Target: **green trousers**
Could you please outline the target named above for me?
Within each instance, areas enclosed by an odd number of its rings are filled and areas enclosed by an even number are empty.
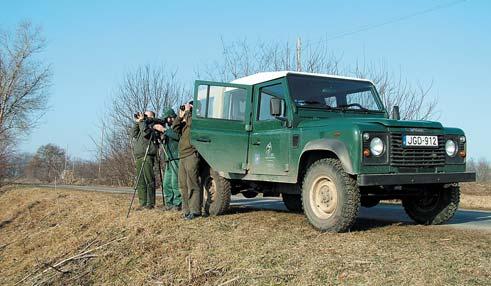
[[[201,210],[203,197],[203,193],[199,183],[199,172],[198,167],[199,163],[199,159],[197,154],[193,154],[184,158],[181,158],[179,162],[179,186],[181,191],[182,197],[182,210],[184,214],[192,213],[196,215],[201,215]]]
[[[166,163],[164,176],[163,183],[164,191],[166,206],[172,207],[173,206],[179,206],[182,204],[181,193],[179,189],[178,176],[179,163],[178,165],[179,160],[174,160]]]
[[[137,187],[140,206],[145,207],[151,207],[155,206],[155,178],[154,169],[155,156],[147,156],[146,160],[144,165],[143,162],[144,158],[138,158],[136,161],[136,175],[138,175],[143,165],[143,170],[139,180],[137,183]]]

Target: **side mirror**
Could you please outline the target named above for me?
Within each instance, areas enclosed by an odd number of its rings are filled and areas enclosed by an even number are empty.
[[[282,114],[281,110],[282,108],[282,99],[273,97],[271,97],[270,102],[270,115],[275,117],[283,115]]]
[[[399,106],[395,105],[397,106],[393,106],[392,117],[392,119],[396,120],[400,120],[400,115]]]

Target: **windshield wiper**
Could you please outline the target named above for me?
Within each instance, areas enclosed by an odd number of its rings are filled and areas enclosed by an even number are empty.
[[[352,107],[357,107],[360,109],[358,110],[364,111],[368,111],[370,110],[357,103],[350,103],[352,104],[339,105],[338,108],[341,108],[343,110],[352,110],[348,108]]]
[[[331,106],[318,101],[302,101],[303,104],[310,105],[317,105],[323,108],[325,108],[329,110],[333,109],[333,107],[331,107]]]

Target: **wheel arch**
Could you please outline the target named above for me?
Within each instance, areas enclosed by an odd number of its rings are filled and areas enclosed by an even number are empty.
[[[338,159],[341,163],[345,172],[351,175],[357,174],[354,172],[352,162],[347,148],[345,143],[339,140],[331,139],[317,139],[319,140],[314,140],[306,144],[301,154],[298,166],[298,171],[297,175],[300,180],[305,173],[307,168],[315,161],[319,159],[327,158],[331,158]]]

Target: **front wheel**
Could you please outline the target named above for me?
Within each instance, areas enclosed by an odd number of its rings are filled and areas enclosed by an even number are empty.
[[[424,195],[420,197],[414,198],[403,199],[402,204],[407,215],[418,224],[433,225],[443,224],[449,221],[457,211],[460,199],[460,189],[458,185],[452,185],[445,187],[440,185],[433,187],[428,187],[428,190],[425,190]]]
[[[318,160],[310,166],[305,175],[302,187],[302,202],[304,211],[308,219],[313,226],[321,231],[338,232],[344,232],[350,229],[357,218],[360,206],[360,192],[355,180],[350,175],[345,172],[339,160],[330,158]]]

